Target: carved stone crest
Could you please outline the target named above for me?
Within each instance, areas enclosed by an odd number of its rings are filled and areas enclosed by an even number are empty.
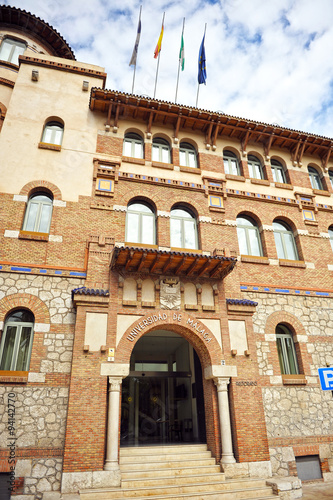
[[[162,309],[176,309],[176,310],[180,309],[181,304],[180,283],[177,279],[170,278],[168,279],[161,280],[160,285],[160,304]]]

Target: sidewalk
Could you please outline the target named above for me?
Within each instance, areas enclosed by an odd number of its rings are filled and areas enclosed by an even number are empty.
[[[333,500],[333,482],[325,482],[320,481],[316,482],[302,482],[302,487],[303,493],[302,500],[329,500],[327,499]]]

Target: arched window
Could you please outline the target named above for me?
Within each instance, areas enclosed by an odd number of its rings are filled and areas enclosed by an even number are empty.
[[[308,171],[311,184],[312,188],[315,189],[322,190],[323,188],[320,176],[318,172],[314,167],[308,166]]]
[[[226,174],[230,174],[239,176],[240,175],[240,171],[239,164],[237,157],[234,153],[228,150],[224,150],[223,152],[223,156],[224,168]]]
[[[333,226],[331,226],[328,231],[331,245],[333,251]]]
[[[64,125],[59,122],[55,121],[51,121],[45,124],[42,137],[42,142],[47,144],[60,145],[62,144],[63,135],[64,129]]]
[[[272,174],[274,182],[285,183],[286,183],[286,178],[283,166],[282,165],[279,161],[273,159],[272,161],[271,159],[271,164]]]
[[[294,238],[293,233],[287,224],[281,221],[277,220],[273,222],[274,235],[278,258],[280,259],[299,260],[297,249]]]
[[[261,256],[263,255],[259,232],[257,225],[250,217],[241,216],[237,218],[237,233],[240,253],[244,255]]]
[[[123,146],[123,155],[125,156],[142,159],[143,157],[143,140],[141,136],[135,133],[127,133],[125,136]]]
[[[19,55],[22,55],[26,49],[27,45],[23,42],[13,39],[9,38],[5,38],[2,42],[0,48],[0,60],[6,61],[14,64],[18,66],[18,61]]]
[[[5,322],[3,333],[0,346],[0,370],[21,371],[28,371],[29,367],[33,336],[34,316],[30,311],[24,310],[17,310],[9,315]]]
[[[280,366],[281,372],[283,374],[299,374],[299,370],[298,365],[296,354],[295,347],[292,334],[286,326],[282,324],[278,324],[276,328],[276,336],[277,348]]]
[[[171,157],[170,144],[164,139],[160,138],[156,138],[153,140],[152,147],[152,161],[154,161],[166,163],[171,163]]]
[[[182,142],[180,143],[179,152],[179,161],[181,166],[184,166],[196,168],[197,166],[197,154],[195,148],[190,144],[186,142]]]
[[[28,231],[44,233],[48,233],[50,228],[51,219],[53,206],[53,202],[52,198],[48,194],[42,193],[34,193],[29,199],[27,205],[23,226],[23,231]]]
[[[134,202],[129,205],[127,210],[126,227],[126,241],[134,243],[149,244],[155,244],[156,239],[155,234],[155,213],[147,204],[140,202]]]
[[[198,249],[198,240],[196,219],[192,213],[186,209],[180,208],[176,208],[171,210],[170,219],[170,229],[171,233],[170,237],[171,241],[171,247],[179,248],[194,249]]]
[[[248,155],[248,166],[250,178],[259,179],[264,179],[264,176],[262,167],[261,163],[258,158],[252,155]]]

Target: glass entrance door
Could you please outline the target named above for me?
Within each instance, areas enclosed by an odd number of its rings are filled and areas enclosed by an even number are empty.
[[[192,419],[192,410],[189,397],[191,386],[189,376],[179,377],[173,374],[153,372],[149,374],[133,373],[123,381],[122,392],[121,444],[133,445],[144,444],[179,442],[183,441],[183,427],[185,423],[182,414],[187,406],[187,428],[190,427],[189,423]]]
[[[130,375],[122,382],[121,431],[121,446],[128,446],[143,445],[147,444],[196,442],[205,440],[205,428],[204,415],[202,415],[198,424],[198,417],[203,406],[203,394],[201,377],[198,377],[198,370],[202,369],[196,354],[186,340],[178,335],[168,332],[154,332],[154,334],[147,335],[140,339],[132,353]]]

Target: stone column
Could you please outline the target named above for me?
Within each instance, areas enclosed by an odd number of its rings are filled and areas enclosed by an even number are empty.
[[[220,429],[221,433],[222,451],[221,463],[229,464],[236,462],[233,452],[232,439],[230,417],[228,395],[228,385],[230,381],[230,377],[217,377],[213,379],[217,388],[218,400]]]
[[[107,436],[107,440],[106,459],[104,467],[106,471],[119,469],[118,456],[119,427],[120,425],[119,419],[120,411],[120,390],[122,381],[122,377],[113,377],[109,376],[109,392],[108,413]]]

